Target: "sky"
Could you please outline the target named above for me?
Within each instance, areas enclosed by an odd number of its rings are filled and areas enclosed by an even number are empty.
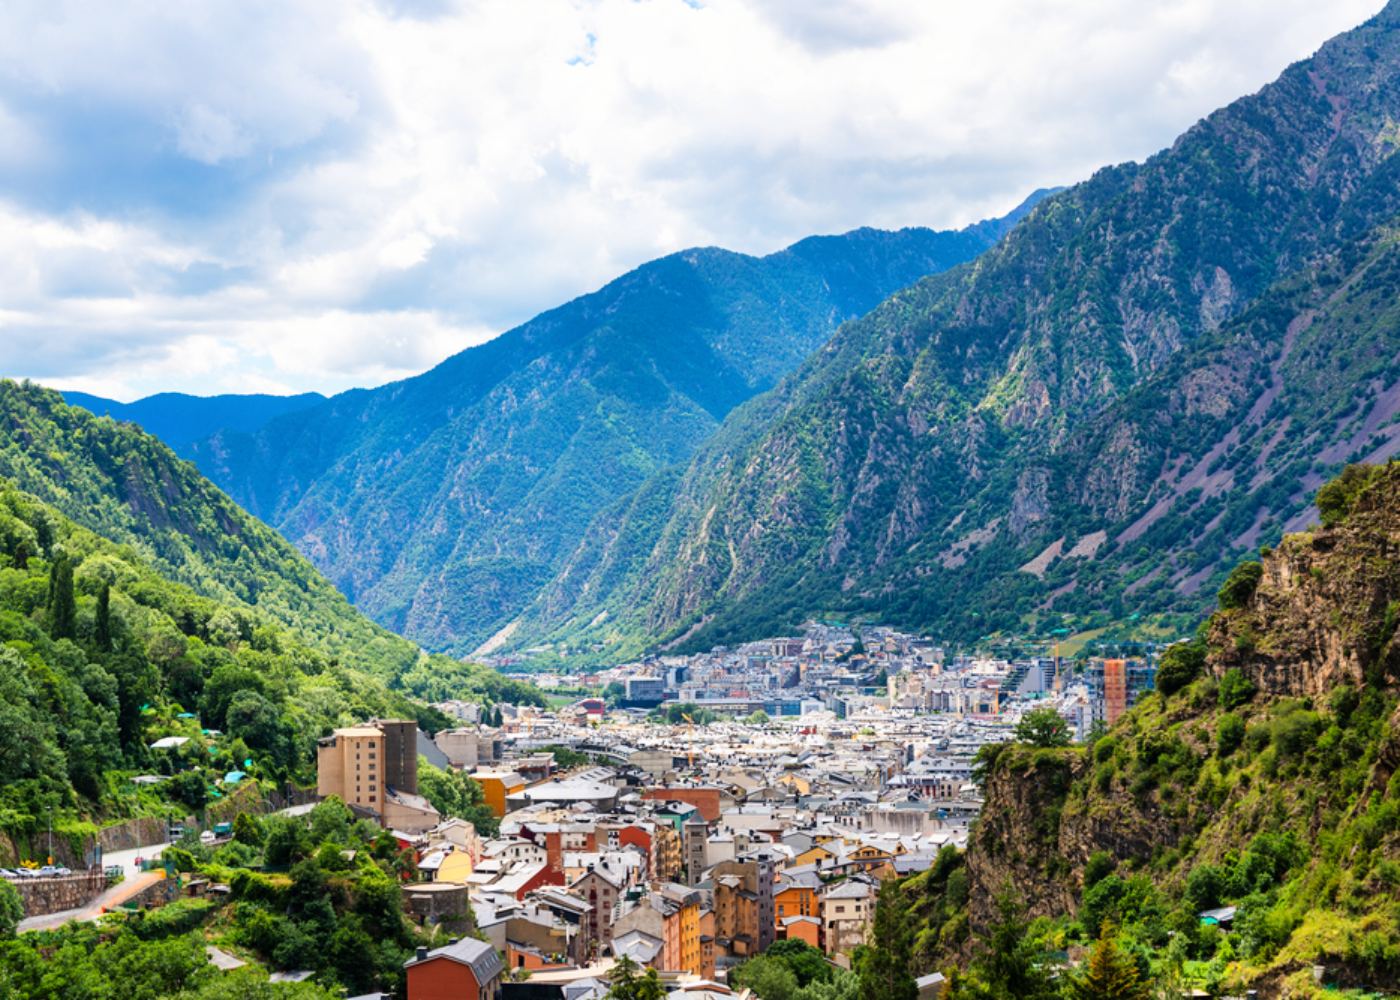
[[[155,392],[335,392],[409,376],[660,255],[699,244],[767,254],[807,235],[867,226],[952,228],[1006,212],[1036,188],[1080,181],[1101,165],[1149,156],[1210,111],[1269,82],[1289,63],[1378,11],[1382,0],[845,0],[204,0],[200,3],[15,0],[0,6],[0,374],[129,400]]]

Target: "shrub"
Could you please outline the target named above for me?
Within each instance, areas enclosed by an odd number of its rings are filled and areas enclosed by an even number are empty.
[[[1083,880],[1085,889],[1087,890],[1113,872],[1115,865],[1110,855],[1105,851],[1100,850],[1092,853],[1087,862],[1085,867]]]
[[[1252,700],[1258,689],[1238,668],[1230,668],[1220,680],[1218,695],[1220,707],[1228,712]]]
[[[1220,607],[1227,610],[1240,608],[1246,605],[1255,592],[1262,575],[1262,565],[1255,561],[1247,561],[1236,566],[1229,575],[1218,593],[1218,599]]]
[[[1034,709],[1024,715],[1016,726],[1015,736],[1018,741],[1028,743],[1037,747],[1060,747],[1067,746],[1071,739],[1068,724],[1055,708],[1046,706]]]
[[[1220,717],[1216,734],[1218,755],[1222,758],[1228,757],[1237,750],[1245,738],[1246,728],[1242,718],[1232,713],[1226,713]]]
[[[1189,642],[1176,643],[1168,647],[1161,656],[1156,675],[1156,688],[1164,697],[1168,697],[1187,686],[1201,674],[1205,663],[1206,648],[1203,641],[1197,639]]]
[[[1185,896],[1196,912],[1216,907],[1220,902],[1227,883],[1227,873],[1217,865],[1203,864],[1195,867],[1188,877]]]
[[[1272,727],[1274,744],[1280,757],[1285,760],[1291,760],[1304,756],[1315,743],[1322,729],[1322,723],[1320,717],[1312,711],[1299,710],[1287,714],[1275,720]]]
[[[1315,500],[1323,525],[1330,527],[1343,521],[1351,512],[1359,495],[1380,472],[1377,467],[1355,464],[1346,467],[1338,476],[1318,490]]]
[[[18,892],[10,882],[5,880],[0,880],[0,938],[13,936],[25,911],[24,904]]]

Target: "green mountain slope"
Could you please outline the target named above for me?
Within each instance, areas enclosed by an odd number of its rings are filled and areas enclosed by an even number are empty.
[[[1060,622],[1064,613],[1197,611],[1236,553],[1273,538],[1302,515],[1318,477],[1350,457],[1384,458],[1400,449],[1400,344],[1388,228],[1400,210],[1395,123],[1400,117],[1400,9],[1394,4],[1367,24],[1334,40],[1260,92],[1210,116],[1146,163],[1114,167],[1041,203],[1004,241],[974,262],[918,283],[851,324],[780,387],[740,409],[667,485],[661,482],[602,516],[520,624],[518,642],[558,638],[622,649],[658,635],[697,647],[785,630],[814,612],[867,613],[956,638]]]
[[[513,618],[557,569],[593,517],[659,470],[684,461],[736,405],[777,383],[844,320],[866,311],[895,289],[976,256],[999,239],[1021,215],[1021,211],[959,232],[859,230],[842,236],[811,238],[763,259],[712,249],[690,250],[655,261],[413,379],[374,390],[345,393],[318,407],[275,420],[255,434],[221,433],[190,452],[202,469],[247,508],[276,526],[376,620],[433,648],[467,652]]]
[[[14,936],[23,905],[9,882],[0,882],[0,995],[7,997],[268,997],[267,971],[313,969],[325,987],[292,987],[275,995],[317,998],[397,988],[416,939],[399,906],[400,847],[391,834],[357,818],[337,799],[328,799],[303,817],[259,817],[296,787],[315,788],[317,740],[335,728],[373,717],[416,717],[429,732],[450,721],[365,673],[338,663],[271,616],[240,602],[210,599],[165,578],[135,545],[117,545],[76,524],[54,508],[0,478],[0,866],[42,865],[47,857],[77,870],[95,862],[98,830],[119,823],[118,834],[144,844],[162,836],[170,823],[233,824],[234,840],[206,846],[193,828],[163,855],[167,863],[232,887],[232,897],[180,898],[156,910]],[[479,789],[434,768],[423,769],[423,794],[455,814],[480,822]],[[205,952],[211,943],[239,951],[250,967],[232,975],[214,967]]]
[[[437,676],[456,680],[464,693],[501,694],[511,687],[492,671],[443,659],[430,662],[416,645],[376,625],[358,611],[280,535],[248,514],[158,440],[135,427],[67,405],[57,393],[31,385],[0,380],[0,476],[85,528],[129,550],[164,577],[213,601],[279,624],[312,648],[346,666],[411,690]],[[511,695],[528,696],[511,688]]]
[[[1278,548],[1234,571],[1200,640],[1173,648],[1159,677],[1159,688],[1092,745],[1062,748],[1007,744],[983,750],[985,806],[964,859],[950,853],[935,870],[893,885],[882,895],[880,925],[896,929],[864,971],[898,981],[946,966],[973,967],[952,997],[1062,995],[1007,989],[1007,970],[1041,966],[1108,931],[1163,992],[1205,988],[1214,996],[1251,990],[1268,997],[1335,996],[1337,987],[1395,990],[1400,982],[1400,713],[1400,462],[1382,467],[1353,467],[1317,495],[1326,526],[1286,537]],[[1223,926],[1206,924],[1197,913],[1226,905],[1236,909]]]

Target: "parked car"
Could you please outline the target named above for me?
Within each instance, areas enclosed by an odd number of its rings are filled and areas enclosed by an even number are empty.
[[[0,868],[0,878],[11,879],[15,879],[19,877],[18,873],[11,869]]]
[[[17,874],[23,878],[35,878],[40,877],[39,869],[35,868],[23,867],[17,870]]]
[[[68,867],[59,865],[55,867],[54,871],[57,876],[62,877],[72,876],[73,872]]]

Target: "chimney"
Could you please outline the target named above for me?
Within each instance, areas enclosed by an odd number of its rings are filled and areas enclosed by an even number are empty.
[[[416,950],[416,961],[424,961],[428,956],[428,948],[424,946],[418,946]]]

